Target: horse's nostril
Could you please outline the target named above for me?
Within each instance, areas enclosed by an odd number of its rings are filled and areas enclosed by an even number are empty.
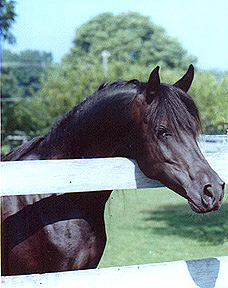
[[[204,192],[203,190],[202,200],[205,206],[207,207],[213,204],[214,197],[213,194],[212,185],[210,184],[208,184],[204,186]]]
[[[212,185],[211,184],[207,184],[206,186],[205,184],[204,190],[204,194],[207,198],[211,198],[212,199],[213,198]]]

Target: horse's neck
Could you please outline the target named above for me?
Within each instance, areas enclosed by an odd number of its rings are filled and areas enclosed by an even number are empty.
[[[122,157],[135,158],[133,145],[130,144],[135,141],[134,137],[127,132],[125,133],[121,132],[121,135],[118,135],[117,131],[118,127],[113,129],[109,127],[107,130],[102,130],[100,134],[95,133],[95,134],[92,133],[88,126],[83,129],[75,129],[75,132],[63,134],[59,137],[49,134],[44,137],[41,141],[36,143],[32,148],[25,151],[19,158],[14,160],[36,160],[43,159],[41,160],[56,159],[73,159],[86,158],[109,157]]]
[[[133,143],[135,140],[134,125],[127,122],[125,123],[121,123],[111,119],[111,120],[104,116],[97,119],[88,118],[81,121],[76,121],[72,124],[71,122],[71,128],[63,129],[60,131],[57,129],[49,133],[41,144],[38,153],[42,154],[42,159],[69,159],[105,157],[113,157],[118,156],[134,158],[134,147]]]
[[[137,145],[134,145],[138,138],[136,134],[137,125],[133,121],[131,117],[130,109],[124,101],[121,101],[117,96],[111,99],[102,97],[102,99],[98,101],[93,100],[84,101],[78,106],[74,108],[56,125],[50,131],[30,152],[25,155],[24,159],[68,159],[106,157],[111,157],[120,156],[124,157],[135,158],[135,150]]]

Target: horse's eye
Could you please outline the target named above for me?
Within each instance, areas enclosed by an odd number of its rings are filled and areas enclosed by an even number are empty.
[[[167,135],[166,132],[164,132],[160,135],[164,137]]]
[[[159,128],[157,134],[159,139],[160,138],[164,138],[171,135],[168,131],[167,128],[162,126],[162,127]]]

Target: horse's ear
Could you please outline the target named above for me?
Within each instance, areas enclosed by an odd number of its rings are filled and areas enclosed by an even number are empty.
[[[146,96],[146,100],[147,104],[150,104],[152,101],[154,96],[158,90],[160,85],[160,79],[158,71],[159,71],[159,66],[157,66],[151,73],[148,81],[146,91],[145,89]]]
[[[193,80],[194,74],[194,68],[192,64],[191,64],[188,69],[188,70],[184,76],[178,81],[173,85],[173,86],[177,87],[181,89],[187,93],[190,87]]]

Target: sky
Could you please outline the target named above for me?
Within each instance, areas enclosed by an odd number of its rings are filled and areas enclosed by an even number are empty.
[[[26,49],[38,50],[52,53],[55,62],[60,62],[62,57],[69,52],[76,34],[76,29],[87,22],[93,17],[105,12],[110,12],[116,15],[120,13],[133,11],[149,17],[154,24],[162,26],[166,31],[168,35],[177,39],[190,55],[196,56],[198,60],[197,67],[201,69],[215,69],[223,71],[228,69],[228,0],[16,0],[16,13],[18,14],[11,30],[18,43],[12,46],[4,42],[3,47],[9,49],[14,52],[19,52]]]

